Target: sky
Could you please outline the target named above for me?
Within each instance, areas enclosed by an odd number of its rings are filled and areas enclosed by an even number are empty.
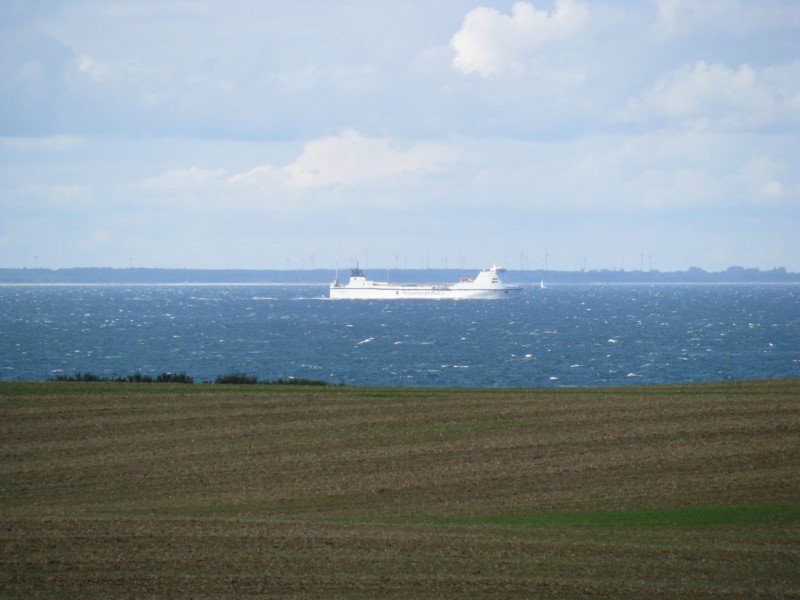
[[[793,0],[532,1],[444,0],[213,0],[57,1],[3,0],[0,4],[0,267],[344,268],[358,260],[362,267],[467,268],[498,262],[509,268],[723,270],[731,265],[800,271],[800,4]]]

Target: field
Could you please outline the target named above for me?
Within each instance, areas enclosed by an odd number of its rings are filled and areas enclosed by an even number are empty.
[[[222,595],[463,597],[476,596],[798,597],[800,588],[800,379],[635,388],[555,390],[455,390],[102,383],[0,383],[0,596],[218,596]]]

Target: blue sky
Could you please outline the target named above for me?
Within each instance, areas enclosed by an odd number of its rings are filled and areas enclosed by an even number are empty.
[[[551,268],[725,268],[732,265],[800,271],[800,7],[796,2],[715,0],[480,2],[147,0],[36,2],[7,0],[0,4],[0,267],[128,266],[224,268],[342,267],[357,259],[365,266],[481,266],[497,260],[510,267]]]

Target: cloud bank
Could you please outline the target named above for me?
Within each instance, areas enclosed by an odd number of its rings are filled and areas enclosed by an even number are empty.
[[[639,97],[630,101],[622,114],[623,118],[643,122],[653,118],[674,120],[695,119],[710,119],[725,125],[748,128],[770,124],[796,122],[800,119],[800,61],[789,65],[772,67],[759,71],[747,64],[734,68],[721,64],[710,64],[700,60],[691,65],[684,66],[663,76]]]
[[[391,263],[395,254],[423,252],[439,256],[460,251],[480,263],[510,255],[594,251],[599,266],[610,266],[624,254],[653,253],[659,268],[684,267],[684,255],[696,256],[698,266],[724,268],[731,264],[799,268],[796,239],[800,224],[800,127],[800,4],[789,0],[671,0],[599,2],[580,0],[531,0],[524,2],[313,2],[313,11],[294,2],[145,0],[104,3],[69,0],[0,5],[0,263],[18,267],[22,256],[40,255],[42,265],[127,265],[132,254],[137,264],[186,266],[283,267],[290,253],[311,252],[341,263],[368,250],[376,262]],[[107,233],[100,244],[85,244],[98,231]]]
[[[323,187],[333,185],[389,184],[402,182],[447,170],[455,163],[455,151],[441,144],[417,144],[405,149],[396,149],[388,139],[367,138],[353,130],[348,130],[339,135],[313,141],[305,145],[303,152],[294,162],[282,170],[287,177],[286,186],[298,188]]]
[[[589,10],[585,5],[574,0],[557,0],[553,13],[537,9],[532,3],[518,2],[513,5],[510,15],[505,15],[492,8],[479,7],[468,12],[460,29],[450,40],[451,47],[455,50],[454,67],[464,74],[477,73],[483,77],[500,73],[511,65],[519,65],[538,46],[568,37],[582,30],[589,22]]]
[[[441,143],[411,143],[385,138],[368,137],[351,128],[333,136],[320,138],[304,144],[301,153],[285,166],[262,164],[243,171],[231,173],[223,169],[193,166],[168,170],[139,182],[138,188],[151,193],[164,192],[172,202],[177,194],[182,196],[184,202],[203,204],[215,197],[220,201],[252,207],[259,203],[254,198],[259,196],[270,201],[261,203],[263,208],[276,208],[274,199],[282,194],[313,192],[320,190],[351,190],[359,188],[383,191],[421,184],[426,178],[452,170],[457,164],[457,148]]]

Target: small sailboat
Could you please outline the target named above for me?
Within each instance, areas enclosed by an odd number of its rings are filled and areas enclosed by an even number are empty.
[[[546,286],[544,280],[540,280],[540,284],[539,285],[540,289],[546,289]]]

